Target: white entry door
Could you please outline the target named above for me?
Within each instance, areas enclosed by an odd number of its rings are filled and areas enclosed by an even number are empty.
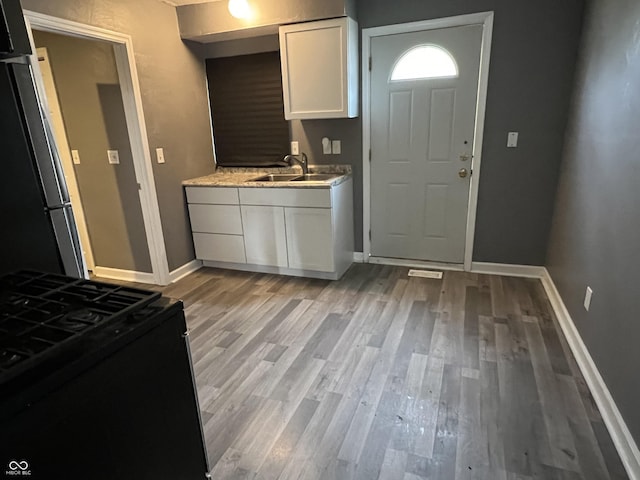
[[[375,37],[371,41],[371,252],[372,256],[462,264],[464,256],[480,60],[483,26],[472,25]]]

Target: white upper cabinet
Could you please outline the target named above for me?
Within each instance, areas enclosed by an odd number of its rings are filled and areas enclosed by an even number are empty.
[[[334,19],[282,26],[279,30],[285,119],[353,118],[358,116],[358,24],[348,16]]]

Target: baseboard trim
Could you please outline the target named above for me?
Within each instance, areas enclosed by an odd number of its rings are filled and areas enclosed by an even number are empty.
[[[202,267],[202,261],[195,259],[170,272],[169,277],[169,282],[173,283],[198,270]]]
[[[519,277],[534,278],[543,278],[545,274],[546,270],[544,267],[538,266],[522,265],[480,262],[472,262],[472,266],[471,270],[473,273],[488,274]]]
[[[152,273],[134,271],[104,267],[95,266],[92,271],[98,277],[116,280],[151,284],[155,284],[155,279]]]
[[[301,277],[314,278],[328,280],[338,280],[347,271],[327,272],[306,270],[294,269],[283,267],[249,264],[243,264],[203,260],[203,266],[207,267],[225,269],[262,273]]]
[[[452,271],[463,271],[464,269],[462,264],[451,264],[432,262],[417,260],[401,259],[382,257],[376,257],[370,256],[367,263],[407,267],[423,268]]]
[[[353,255],[353,262],[356,263],[364,263],[364,256],[363,252],[354,252]]]
[[[543,273],[541,280],[547,295],[572,352],[593,396],[629,477],[633,480],[640,480],[640,452],[607,386],[580,335],[547,269],[543,267]]]

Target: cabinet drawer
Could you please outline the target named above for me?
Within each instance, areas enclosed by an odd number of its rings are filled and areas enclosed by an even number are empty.
[[[201,260],[218,261],[236,263],[246,263],[243,237],[238,235],[228,235],[201,233],[193,233],[193,238],[197,259]]]
[[[218,205],[196,204],[189,204],[188,207],[192,230],[193,232],[226,234],[239,235],[243,235],[240,207],[236,205]]]
[[[238,190],[235,188],[211,187],[186,187],[187,203],[210,204],[225,204],[237,205],[239,204],[238,197]]]
[[[238,190],[240,199],[242,205],[288,206],[303,207],[308,207],[331,208],[331,188],[321,189],[283,188],[242,188]]]

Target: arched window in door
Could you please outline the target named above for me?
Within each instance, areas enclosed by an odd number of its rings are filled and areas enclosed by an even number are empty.
[[[441,47],[434,45],[418,45],[410,49],[401,55],[393,67],[390,79],[392,81],[419,80],[438,78],[454,78],[458,76],[458,69],[455,61],[452,55],[446,50]]]

